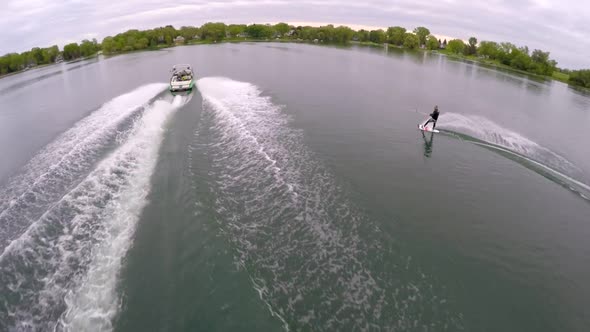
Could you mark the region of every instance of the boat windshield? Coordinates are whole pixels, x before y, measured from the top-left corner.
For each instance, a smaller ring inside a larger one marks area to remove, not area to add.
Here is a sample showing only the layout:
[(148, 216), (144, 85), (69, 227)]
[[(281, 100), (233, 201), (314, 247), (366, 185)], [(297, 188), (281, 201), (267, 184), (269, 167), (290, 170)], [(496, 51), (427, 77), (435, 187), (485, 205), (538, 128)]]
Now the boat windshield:
[(188, 81), (192, 80), (192, 74), (189, 70), (183, 69), (185, 70), (180, 70), (176, 71), (173, 75), (174, 80), (177, 81)]

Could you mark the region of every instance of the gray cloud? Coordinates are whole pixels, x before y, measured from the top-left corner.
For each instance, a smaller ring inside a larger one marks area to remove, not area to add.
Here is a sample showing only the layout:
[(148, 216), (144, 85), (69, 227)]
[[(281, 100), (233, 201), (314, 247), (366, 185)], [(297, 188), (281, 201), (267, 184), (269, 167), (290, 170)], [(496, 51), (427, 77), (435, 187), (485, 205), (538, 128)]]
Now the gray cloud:
[(213, 1), (193, 0), (161, 1), (149, 0), (101, 1), (81, 0), (51, 1), (47, 0), (8, 0), (0, 13), (0, 54), (15, 51), (22, 51), (38, 46), (59, 45), (88, 38), (98, 39), (133, 28), (145, 29), (170, 24), (179, 27), (183, 25), (200, 25), (208, 21), (221, 21), (229, 23), (276, 22), (310, 22), (318, 24), (334, 23), (376, 27), (399, 25), (411, 29), (417, 26), (426, 26), (435, 34), (466, 39), (473, 35), (480, 40), (510, 41), (518, 45), (528, 45), (531, 50), (537, 48), (549, 51), (561, 66), (575, 68), (590, 67), (590, 25), (590, 3), (574, 0), (564, 0), (557, 2), (549, 0), (490, 0), (478, 2), (463, 0), (428, 1), (424, 0), (366, 0), (361, 2), (348, 0), (305, 0), (297, 1), (275, 0), (217, 0)]

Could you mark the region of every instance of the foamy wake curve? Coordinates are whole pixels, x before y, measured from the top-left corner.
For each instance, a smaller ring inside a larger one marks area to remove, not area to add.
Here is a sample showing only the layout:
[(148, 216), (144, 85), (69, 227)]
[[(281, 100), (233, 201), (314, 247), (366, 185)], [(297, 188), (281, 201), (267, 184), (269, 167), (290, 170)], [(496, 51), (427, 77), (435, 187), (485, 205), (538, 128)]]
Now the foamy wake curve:
[(182, 96), (172, 101), (156, 100), (134, 121), (124, 142), (96, 165), (87, 176), (48, 209), (16, 240), (11, 243), (0, 257), (0, 297), (0, 330), (69, 331), (103, 331), (112, 329), (111, 322), (118, 309), (119, 300), (115, 291), (116, 281), (122, 258), (127, 250), (139, 215), (144, 205), (150, 188), (150, 178), (155, 166), (166, 120), (183, 103)]
[(87, 117), (76, 124), (39, 152), (24, 168), (20, 174), (9, 180), (8, 184), (0, 188), (0, 254), (12, 240), (18, 237), (36, 220), (46, 211), (48, 207), (67, 192), (74, 185), (89, 172), (102, 155), (125, 140), (130, 131), (133, 122), (142, 114), (147, 103), (166, 87), (162, 84), (150, 84), (118, 97), (105, 104)]
[(197, 144), (207, 145), (208, 156), (211, 160), (219, 226), (235, 247), (237, 264), (249, 274), (252, 284), (273, 315), (280, 319), (287, 330), (403, 330), (416, 329), (453, 330), (461, 326), (459, 316), (451, 314), (441, 297), (436, 296), (437, 287), (408, 263), (408, 259), (395, 254), (391, 241), (382, 240), (380, 231), (368, 217), (356, 209), (335, 178), (303, 143), (302, 132), (289, 127), (289, 117), (254, 85), (225, 78), (203, 78), (197, 84), (204, 100), (204, 118), (197, 132)]
[(453, 132), (463, 138), (474, 139), (474, 143), (481, 144), (478, 140), (492, 144), (488, 146), (503, 152), (509, 153), (516, 157), (520, 157), (551, 177), (558, 177), (561, 184), (577, 192), (585, 199), (590, 199), (578, 190), (582, 190), (587, 193), (590, 193), (590, 186), (584, 182), (586, 175), (577, 167), (565, 158), (556, 153), (517, 133), (502, 127), (488, 119), (480, 116), (464, 115), (453, 113), (445, 113), (439, 120), (438, 128)]

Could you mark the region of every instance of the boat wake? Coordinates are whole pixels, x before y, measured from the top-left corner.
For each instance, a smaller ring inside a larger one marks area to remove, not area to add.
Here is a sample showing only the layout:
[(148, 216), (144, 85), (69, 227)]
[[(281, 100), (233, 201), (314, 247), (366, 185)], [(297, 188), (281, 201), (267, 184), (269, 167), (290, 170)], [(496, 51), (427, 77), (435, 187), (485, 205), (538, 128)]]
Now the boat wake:
[(23, 169), (20, 174), (10, 179), (6, 185), (0, 188), (0, 254), (9, 243), (23, 232), (46, 211), (48, 207), (58, 199), (81, 179), (95, 164), (100, 157), (126, 139), (132, 128), (132, 124), (144, 111), (150, 100), (165, 89), (165, 84), (154, 84), (141, 87), (131, 92), (115, 98), (76, 124), (39, 152)]
[(585, 174), (576, 166), (565, 158), (556, 153), (517, 133), (502, 127), (488, 119), (480, 116), (464, 115), (453, 113), (446, 113), (440, 118), (438, 127), (442, 129), (447, 133), (456, 137), (493, 150), (502, 154), (513, 160), (572, 191), (590, 202), (590, 186), (579, 179), (586, 179)]
[(384, 240), (377, 226), (351, 203), (347, 193), (330, 172), (304, 144), (302, 131), (289, 127), (290, 118), (254, 85), (225, 78), (213, 77), (199, 80), (197, 85), (203, 97), (203, 120), (197, 132), (197, 144), (207, 145), (208, 156), (211, 160), (218, 224), (235, 249), (237, 265), (248, 273), (252, 284), (273, 315), (281, 320), (286, 330), (403, 330), (416, 329), (455, 330), (461, 326), (460, 316), (451, 313), (436, 286), (405, 258), (395, 252), (391, 239)]
[(118, 311), (119, 301), (115, 287), (122, 259), (128, 248), (138, 218), (150, 189), (150, 178), (156, 163), (167, 119), (187, 100), (180, 96), (170, 101), (155, 98), (167, 85), (155, 84), (142, 87), (128, 94), (116, 98), (80, 122), (33, 158), (22, 174), (9, 182), (4, 192), (12, 194), (11, 201), (3, 203), (3, 229), (8, 226), (9, 232), (3, 232), (4, 247), (0, 259), (0, 330), (64, 330), (68, 331), (111, 330), (112, 319)]

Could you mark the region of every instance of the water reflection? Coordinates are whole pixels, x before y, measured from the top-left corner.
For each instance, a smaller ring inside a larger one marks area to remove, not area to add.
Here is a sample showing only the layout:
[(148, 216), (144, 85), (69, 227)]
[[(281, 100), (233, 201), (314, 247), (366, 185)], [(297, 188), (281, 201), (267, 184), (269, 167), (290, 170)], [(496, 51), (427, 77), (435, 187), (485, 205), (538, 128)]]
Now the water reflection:
[(70, 71), (84, 67), (98, 62), (99, 61), (98, 57), (87, 60), (81, 60), (69, 63), (67, 64), (79, 63), (77, 62), (85, 61), (85, 62), (77, 64), (71, 67), (67, 67), (66, 71)]
[(405, 57), (403, 58), (408, 59), (417, 64), (419, 64), (421, 65), (425, 63), (425, 52), (415, 51), (409, 50), (404, 53)]
[(434, 133), (430, 133), (430, 135), (427, 139), (427, 134), (425, 134), (422, 130), (421, 132), (424, 142), (424, 156), (428, 158), (430, 158), (432, 154), (433, 148), (433, 141)]
[(590, 95), (590, 90), (584, 88), (571, 85), (567, 85), (568, 90), (571, 92), (570, 96), (574, 98), (572, 99), (578, 104), (586, 106), (590, 105), (589, 101)]
[(2, 95), (28, 86), (41, 81), (49, 78), (55, 76), (62, 74), (62, 70), (57, 70), (59, 71), (56, 71), (37, 76), (34, 77), (29, 79), (24, 80), (8, 86), (4, 88), (0, 88), (0, 95)]
[(385, 52), (386, 55), (389, 56), (400, 59), (402, 59), (405, 57), (405, 53), (404, 49), (402, 49), (396, 46), (392, 45), (388, 45)]
[(543, 83), (539, 83), (538, 81), (530, 80), (527, 78), (525, 81), (526, 88), (529, 92), (533, 92), (537, 95), (541, 95), (545, 93), (548, 86), (547, 85)]

